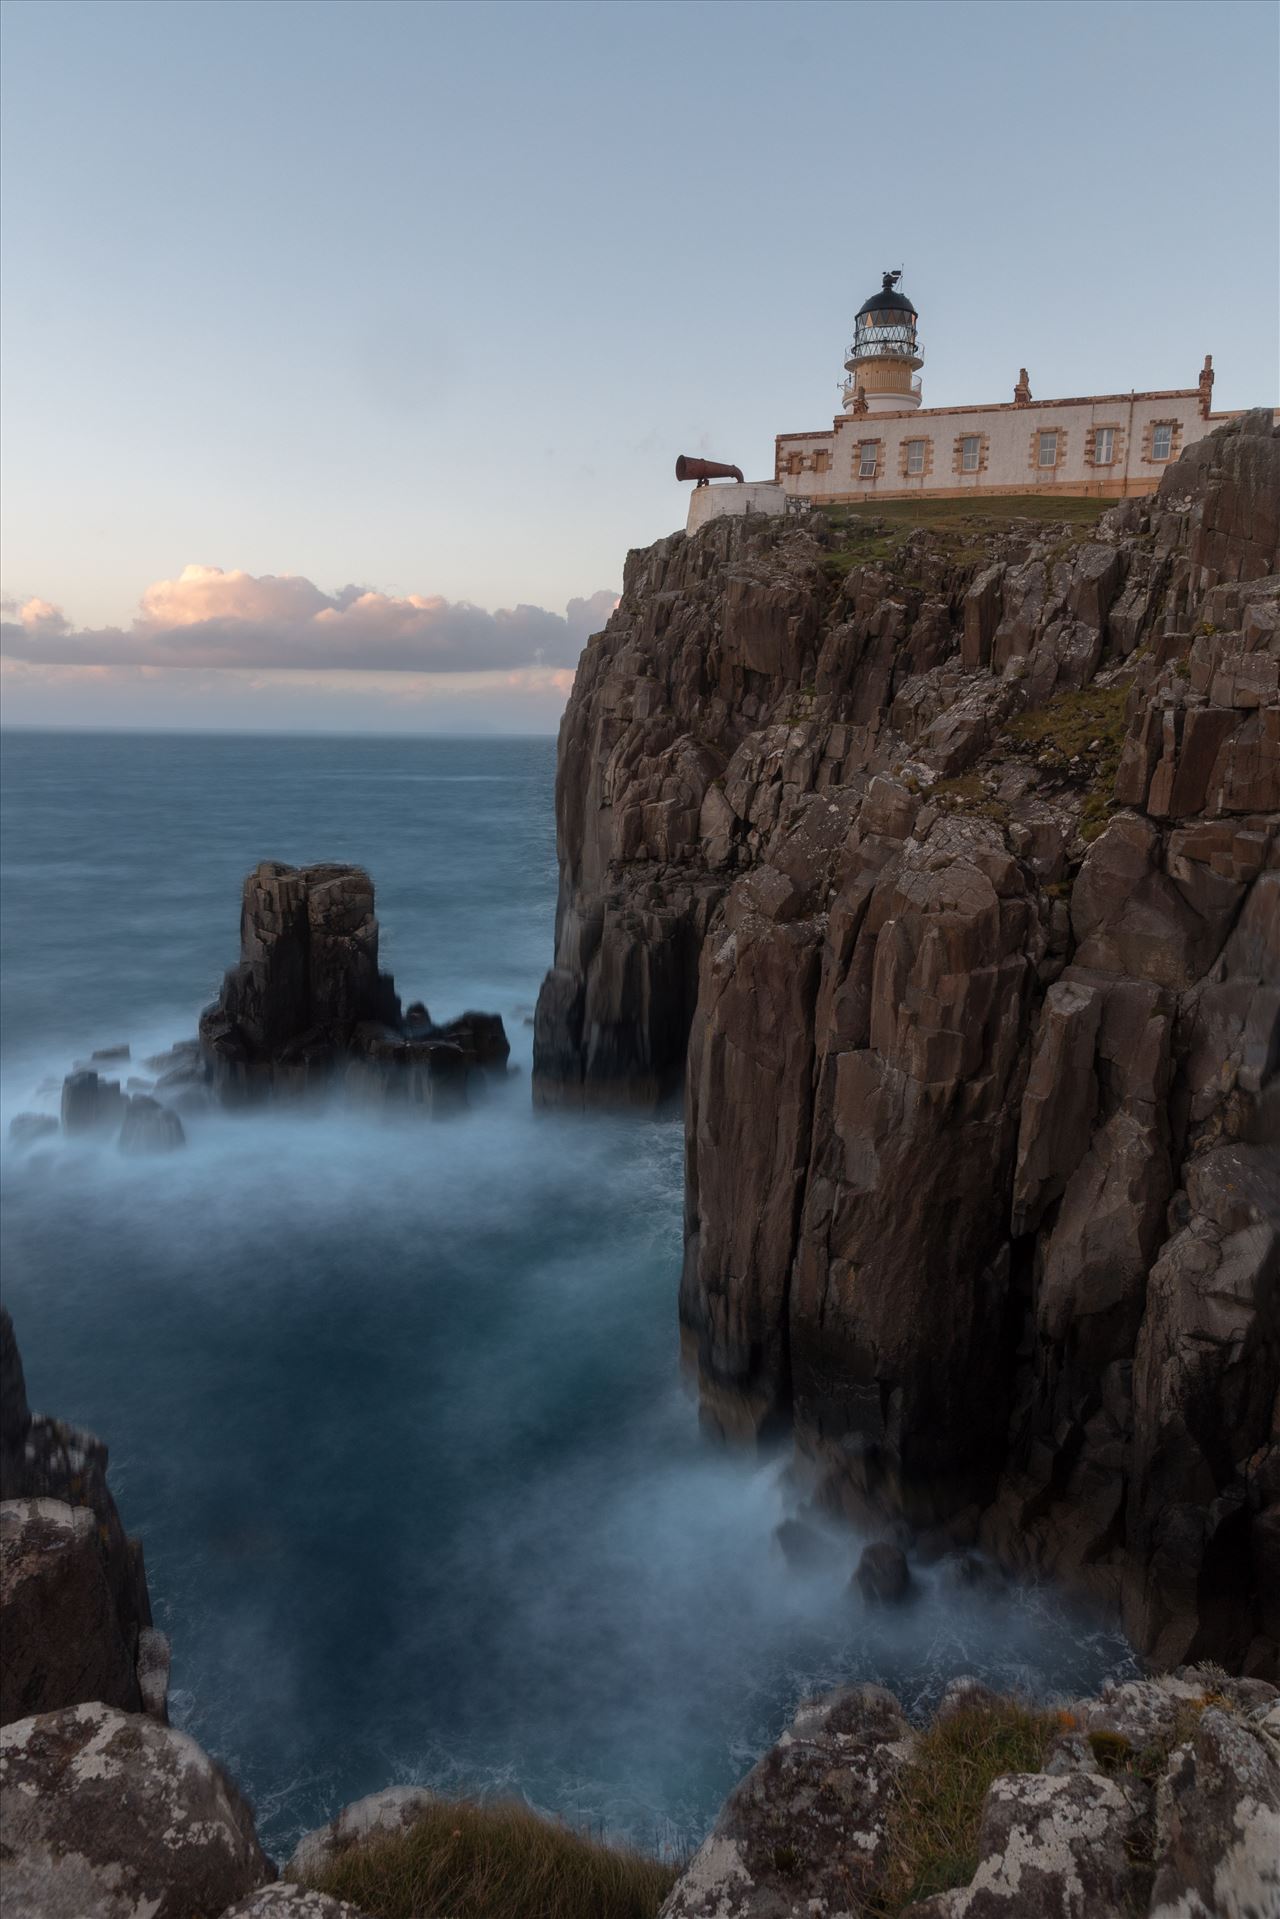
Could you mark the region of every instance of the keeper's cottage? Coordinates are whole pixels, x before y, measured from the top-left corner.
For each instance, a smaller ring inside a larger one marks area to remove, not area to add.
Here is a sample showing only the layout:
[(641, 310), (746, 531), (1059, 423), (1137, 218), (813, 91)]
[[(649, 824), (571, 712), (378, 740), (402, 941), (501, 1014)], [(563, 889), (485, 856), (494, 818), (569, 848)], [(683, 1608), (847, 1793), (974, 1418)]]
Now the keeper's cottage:
[(843, 409), (829, 430), (778, 434), (773, 481), (699, 486), (691, 496), (688, 530), (722, 513), (781, 512), (788, 500), (836, 503), (962, 496), (972, 492), (1011, 495), (1046, 492), (1115, 498), (1152, 492), (1164, 469), (1181, 451), (1231, 415), (1212, 413), (1213, 361), (1207, 354), (1194, 388), (1036, 400), (1023, 367), (1008, 403), (925, 409), (919, 370), (924, 362), (916, 310), (899, 285), (901, 272), (885, 272), (882, 287), (864, 302), (856, 316), (842, 391)]

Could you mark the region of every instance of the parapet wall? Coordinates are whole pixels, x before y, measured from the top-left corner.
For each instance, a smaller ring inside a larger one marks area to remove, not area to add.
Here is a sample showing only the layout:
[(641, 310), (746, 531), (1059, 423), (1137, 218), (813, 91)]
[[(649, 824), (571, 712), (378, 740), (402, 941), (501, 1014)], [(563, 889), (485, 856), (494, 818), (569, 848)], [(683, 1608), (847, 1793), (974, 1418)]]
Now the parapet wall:
[(742, 482), (728, 481), (695, 488), (691, 496), (685, 530), (691, 533), (710, 520), (722, 516), (755, 513), (773, 516), (783, 512), (788, 495), (780, 485), (770, 482)]

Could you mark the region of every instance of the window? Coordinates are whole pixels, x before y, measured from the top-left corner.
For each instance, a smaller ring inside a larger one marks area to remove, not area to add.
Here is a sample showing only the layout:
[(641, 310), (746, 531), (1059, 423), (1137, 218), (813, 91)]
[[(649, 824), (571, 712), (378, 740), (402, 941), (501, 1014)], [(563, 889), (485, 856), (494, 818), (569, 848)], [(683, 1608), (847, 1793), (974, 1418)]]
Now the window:
[(877, 470), (878, 456), (878, 442), (869, 441), (861, 443), (858, 472), (858, 477), (865, 478), (874, 478)]
[(1151, 457), (1153, 461), (1166, 461), (1171, 457), (1173, 436), (1173, 423), (1156, 423), (1153, 428)]
[(1056, 431), (1041, 431), (1038, 435), (1037, 465), (1041, 468), (1051, 468), (1056, 466), (1058, 457), (1058, 435)]
[(963, 437), (961, 447), (961, 470), (967, 472), (979, 471), (980, 464), (980, 436), (972, 435)]
[(1114, 459), (1115, 429), (1110, 427), (1100, 427), (1095, 429), (1093, 448), (1093, 464), (1098, 465), (1111, 465)]
[(918, 475), (923, 473), (925, 468), (925, 441), (917, 439), (907, 442), (907, 449), (906, 472), (910, 475)]

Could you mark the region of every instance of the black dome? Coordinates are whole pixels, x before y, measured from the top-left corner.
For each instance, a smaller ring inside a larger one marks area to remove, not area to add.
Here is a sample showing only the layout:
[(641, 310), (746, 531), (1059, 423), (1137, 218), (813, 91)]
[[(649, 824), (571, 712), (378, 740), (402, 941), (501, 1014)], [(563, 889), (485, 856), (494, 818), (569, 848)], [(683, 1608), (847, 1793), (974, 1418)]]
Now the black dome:
[(860, 319), (873, 312), (893, 311), (906, 313), (918, 318), (917, 312), (908, 297), (896, 288), (897, 274), (886, 273), (882, 289), (868, 298), (859, 309), (856, 318)]

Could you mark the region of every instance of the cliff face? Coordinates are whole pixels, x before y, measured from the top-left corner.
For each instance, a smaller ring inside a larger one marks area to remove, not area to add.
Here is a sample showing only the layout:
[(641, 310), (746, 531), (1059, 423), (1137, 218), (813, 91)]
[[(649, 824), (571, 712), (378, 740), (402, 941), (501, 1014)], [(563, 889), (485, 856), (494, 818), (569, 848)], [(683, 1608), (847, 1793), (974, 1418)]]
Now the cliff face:
[(1160, 1664), (1203, 1655), (1273, 1674), (1280, 1631), (1280, 1184), (1276, 1154), (1280, 1037), (1280, 439), (1257, 413), (1200, 442), (1167, 473), (1157, 497), (1126, 503), (1090, 527), (953, 519), (910, 532), (852, 519), (722, 520), (629, 557), (620, 607), (585, 652), (561, 734), (556, 802), (562, 865), (555, 962), (537, 1008), (534, 1093), (543, 1101), (658, 1100), (685, 1084), (688, 1180), (681, 1325), (707, 1422), (736, 1437), (792, 1428), (820, 1501), (958, 1539), (980, 1536), (1010, 1562), (1052, 1570), (1120, 1608), (1134, 1641)]

